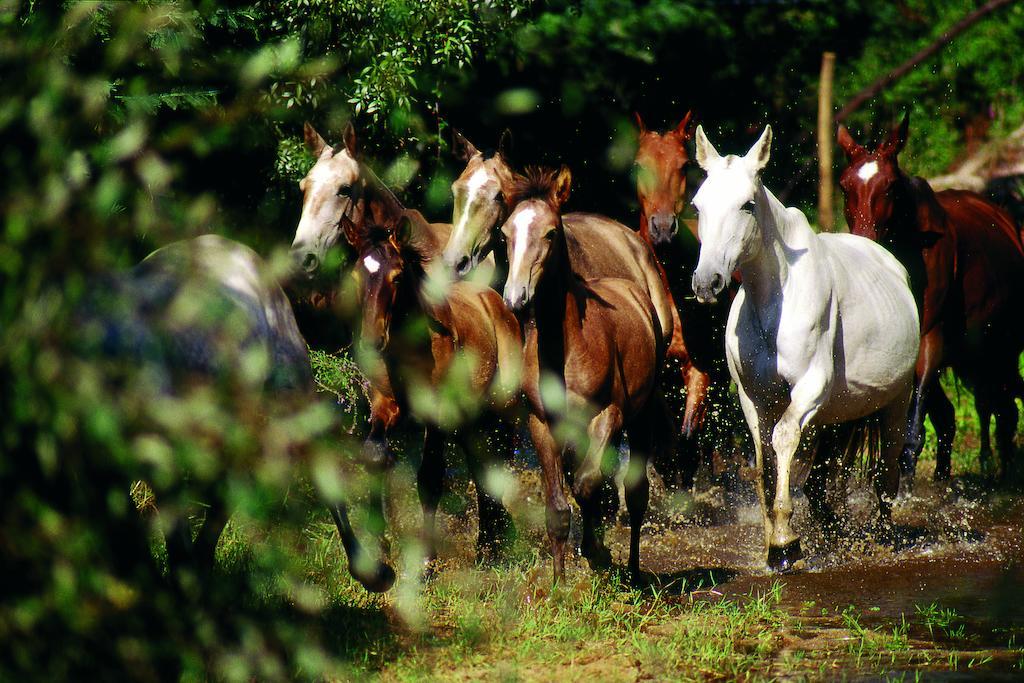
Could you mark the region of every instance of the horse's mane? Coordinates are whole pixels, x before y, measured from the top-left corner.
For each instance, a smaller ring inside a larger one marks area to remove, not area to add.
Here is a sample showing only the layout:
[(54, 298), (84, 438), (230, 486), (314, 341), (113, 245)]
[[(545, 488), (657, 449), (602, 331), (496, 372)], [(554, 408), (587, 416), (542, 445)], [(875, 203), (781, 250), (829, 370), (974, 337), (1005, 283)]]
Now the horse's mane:
[(556, 187), (559, 170), (535, 166), (527, 166), (522, 174), (514, 174), (507, 195), (508, 202), (511, 207), (522, 201), (535, 198), (550, 201), (553, 197)]
[(367, 179), (367, 185), (373, 189), (376, 196), (382, 199), (388, 208), (389, 212), (393, 213), (396, 218), (402, 214), (405, 210), (404, 206), (394, 193), (376, 174), (368, 165), (359, 161), (360, 173)]

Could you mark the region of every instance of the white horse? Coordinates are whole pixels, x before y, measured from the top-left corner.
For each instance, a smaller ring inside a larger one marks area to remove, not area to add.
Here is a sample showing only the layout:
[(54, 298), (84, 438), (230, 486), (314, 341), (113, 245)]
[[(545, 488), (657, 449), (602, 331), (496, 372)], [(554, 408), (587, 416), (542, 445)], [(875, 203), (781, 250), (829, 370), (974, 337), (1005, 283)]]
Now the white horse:
[[(757, 489), (763, 516), (769, 567), (786, 570), (801, 558), (800, 539), (792, 530), (791, 471), (803, 431), (812, 426), (840, 425), (830, 432), (840, 437), (830, 445), (873, 434), (881, 437), (881, 458), (874, 471), (882, 525), (890, 524), (891, 502), (899, 487), (897, 459), (904, 442), (904, 430), (919, 341), (918, 315), (905, 269), (891, 254), (870, 240), (847, 234), (815, 234), (800, 210), (785, 207), (761, 182), (760, 173), (770, 159), (771, 129), (769, 125), (745, 157), (719, 155), (699, 126), (696, 133), (697, 161), (708, 174), (693, 201), (699, 213), (700, 254), (692, 285), (699, 301), (712, 302), (738, 268), (743, 282), (730, 310), (726, 342), (728, 363), (756, 449)], [(821, 443), (805, 487), (812, 511), (820, 522), (836, 518), (825, 501), (829, 454)]]

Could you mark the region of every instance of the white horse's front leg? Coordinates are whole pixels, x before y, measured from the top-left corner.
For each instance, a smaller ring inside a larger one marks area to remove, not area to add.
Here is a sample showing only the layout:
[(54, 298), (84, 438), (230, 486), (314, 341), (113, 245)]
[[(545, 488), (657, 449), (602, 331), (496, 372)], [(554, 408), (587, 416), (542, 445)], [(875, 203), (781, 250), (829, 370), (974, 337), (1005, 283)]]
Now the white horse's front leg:
[(792, 564), (801, 558), (800, 539), (791, 526), (793, 507), (790, 491), (790, 476), (794, 457), (798, 449), (802, 432), (821, 407), (832, 383), (831, 367), (819, 365), (810, 368), (791, 389), (789, 405), (775, 426), (772, 435), (772, 445), (776, 461), (776, 486), (773, 509), (774, 519), (768, 545), (768, 565), (773, 569), (782, 570), (790, 568)]

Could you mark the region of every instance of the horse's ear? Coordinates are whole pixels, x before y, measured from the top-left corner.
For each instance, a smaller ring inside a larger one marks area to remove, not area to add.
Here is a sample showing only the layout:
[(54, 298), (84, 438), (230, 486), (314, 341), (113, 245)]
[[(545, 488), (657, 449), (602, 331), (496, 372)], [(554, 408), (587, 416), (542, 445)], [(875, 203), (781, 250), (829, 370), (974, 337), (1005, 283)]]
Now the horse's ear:
[(572, 176), (571, 171), (568, 166), (563, 164), (560, 169), (555, 180), (553, 188), (553, 196), (559, 207), (566, 203), (570, 195)]
[(353, 124), (350, 119), (346, 124), (343, 133), (343, 139), (345, 147), (353, 158), (357, 157), (358, 148), (358, 144), (356, 132)]
[(674, 132), (676, 136), (682, 140), (686, 140), (692, 137), (692, 131), (689, 129), (692, 117), (692, 110), (689, 110), (677, 126)]
[(899, 125), (891, 131), (883, 145), (885, 153), (894, 155), (899, 153), (903, 148), (908, 138), (909, 130), (909, 111), (907, 111)]
[(769, 160), (772, 137), (772, 131), (770, 125), (766, 125), (764, 130), (757, 142), (753, 145), (744, 158), (751, 164), (756, 173), (760, 171), (767, 165)]
[(499, 139), (497, 150), (498, 154), (507, 160), (513, 142), (511, 129), (507, 128), (503, 130), (503, 131)]
[(309, 122), (304, 122), (304, 138), (305, 144), (309, 152), (315, 157), (319, 158), (324, 149), (328, 146), (326, 142)]
[(837, 141), (850, 162), (867, 152), (866, 150), (853, 139), (846, 126), (841, 124), (838, 128), (837, 133)]
[(472, 158), (480, 153), (476, 147), (464, 136), (459, 132), (453, 129), (453, 152), (456, 158), (464, 162), (468, 162)]
[(403, 214), (398, 220), (391, 232), (394, 240), (397, 246), (403, 246), (409, 244), (413, 231), (412, 221), (408, 215)]
[(702, 125), (698, 125), (695, 134), (695, 146), (698, 165), (707, 172), (712, 164), (718, 160), (720, 156), (717, 151), (707, 138), (703, 130)]
[(639, 112), (634, 111), (634, 118), (637, 125), (639, 131), (639, 135), (643, 136), (646, 132), (646, 127), (643, 121)]

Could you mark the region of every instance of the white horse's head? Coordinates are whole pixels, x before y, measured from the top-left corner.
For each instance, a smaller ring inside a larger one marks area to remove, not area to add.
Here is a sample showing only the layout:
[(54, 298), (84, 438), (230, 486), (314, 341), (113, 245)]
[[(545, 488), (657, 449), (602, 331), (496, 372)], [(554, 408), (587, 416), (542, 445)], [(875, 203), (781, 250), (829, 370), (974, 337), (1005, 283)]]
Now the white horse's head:
[(769, 160), (772, 133), (769, 125), (745, 156), (727, 155), (722, 158), (708, 140), (701, 126), (697, 127), (695, 139), (698, 164), (707, 172), (707, 176), (694, 198), (693, 202), (698, 211), (698, 227), (701, 244), (698, 264), (692, 279), (692, 286), (698, 300), (703, 303), (714, 302), (736, 269), (755, 255), (760, 246), (760, 234), (755, 217), (755, 201), (760, 185), (759, 174)]
[(291, 248), (295, 262), (309, 278), (317, 275), (328, 251), (338, 244), (346, 227), (343, 222), (362, 224), (362, 203), (358, 200), (361, 189), (360, 166), (355, 157), (356, 139), (351, 122), (346, 128), (344, 135), (345, 147), (338, 151), (331, 147), (310, 124), (306, 123), (304, 127), (305, 144), (317, 161), (298, 185), (303, 193), (303, 208)]

